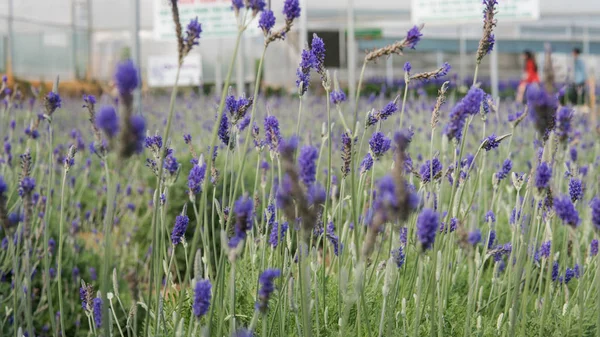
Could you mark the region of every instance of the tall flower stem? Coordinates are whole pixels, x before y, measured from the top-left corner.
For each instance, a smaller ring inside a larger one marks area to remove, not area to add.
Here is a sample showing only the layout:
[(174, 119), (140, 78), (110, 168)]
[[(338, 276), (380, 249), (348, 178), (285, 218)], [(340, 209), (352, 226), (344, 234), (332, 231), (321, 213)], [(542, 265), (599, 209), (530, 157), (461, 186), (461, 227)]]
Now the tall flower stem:
[[(156, 293), (157, 299), (156, 307), (158, 311), (160, 299), (160, 275), (161, 271), (160, 262), (160, 244), (159, 240), (161, 239), (159, 224), (159, 198), (162, 187), (162, 180), (164, 165), (164, 160), (166, 153), (166, 149), (161, 149), (159, 156), (159, 168), (157, 172), (157, 176), (155, 185), (156, 187), (153, 199), (152, 232), (153, 230), (152, 247), (152, 262), (149, 286), (148, 287), (148, 307), (152, 302), (153, 292)], [(163, 134), (163, 142), (167, 144), (174, 113), (174, 107), (178, 89), (178, 81), (181, 69), (181, 65), (179, 65), (176, 72), (175, 83), (171, 95), (167, 120), (167, 124)], [(146, 322), (148, 323), (149, 313), (150, 307), (146, 312)], [(150, 324), (145, 324), (145, 333), (147, 336), (148, 329)], [(158, 332), (158, 316), (155, 321), (157, 322), (155, 331)]]
[(63, 174), (61, 189), (60, 213), (59, 232), (58, 252), (57, 271), (58, 292), (60, 317), (60, 329), (62, 336), (66, 336), (65, 331), (64, 318), (63, 302), (62, 279), (62, 252), (64, 239), (63, 235), (64, 229), (64, 210), (65, 188), (67, 175), (67, 171), (66, 167)]
[(400, 128), (402, 128), (406, 102), (408, 91), (408, 89), (410, 81), (406, 81), (405, 84), (403, 98), (400, 116)]
[(116, 180), (112, 181), (110, 174), (108, 157), (106, 157), (104, 166), (107, 189), (107, 195), (106, 204), (107, 209), (104, 221), (104, 259), (102, 269), (102, 280), (101, 287), (103, 299), (102, 315), (107, 318), (105, 319), (103, 332), (105, 337), (111, 337), (111, 328), (109, 324), (110, 319), (109, 318), (109, 304), (106, 298), (109, 288), (110, 278), (109, 276), (110, 266), (112, 259), (112, 244), (111, 235), (114, 217), (114, 209), (116, 198)]
[(303, 106), (303, 95), (300, 95), (299, 98), (299, 105), (297, 122), (296, 129), (296, 136), (300, 137), (299, 136), (299, 132), (301, 121), (301, 117)]
[[(212, 158), (216, 150), (215, 145), (220, 124), (223, 117), (225, 100), (227, 96), (227, 92), (226, 88), (229, 86), (233, 70), (238, 54), (239, 45), (244, 31), (244, 29), (240, 29), (238, 32), (231, 61), (225, 81), (221, 96), (219, 107), (217, 111), (217, 119), (214, 124), (212, 132), (208, 159)], [(209, 176), (212, 169), (213, 160), (207, 160), (206, 178), (204, 180), (204, 185), (202, 189), (204, 191), (208, 190)], [(207, 197), (206, 193), (203, 193), (202, 198), (202, 204), (207, 203)], [(197, 243), (195, 239), (192, 243), (192, 249), (195, 249)], [(252, 110), (253, 112), (257, 103), (254, 100)], [(248, 144), (250, 137), (246, 137), (246, 144)], [(243, 167), (244, 163), (242, 160), (242, 168), (239, 172), (243, 172)], [(248, 127), (248, 132), (251, 132), (252, 127)], [(252, 115), (250, 125), (252, 125), (253, 113)], [(244, 151), (244, 159), (246, 154)], [(241, 175), (237, 179), (238, 182)], [(261, 66), (262, 64), (262, 57), (261, 59)], [(263, 53), (263, 59), (264, 57), (264, 51)]]
[[(351, 169), (350, 175), (351, 187), (351, 200), (352, 218), (356, 229), (354, 235), (355, 247), (360, 247), (358, 234), (359, 234), (358, 218), (359, 218), (357, 209), (358, 205), (356, 174), (357, 169), (356, 164), (356, 156), (361, 154), (352, 150), (350, 167)], [(354, 116), (352, 128), (351, 141), (354, 142), (358, 125), (358, 112), (361, 89), (367, 62), (365, 58), (361, 71), (357, 88), (356, 88)], [(352, 143), (354, 148), (355, 143)]]
[[(54, 180), (54, 170), (50, 166), (48, 174), (47, 189), (48, 193), (47, 194), (46, 207), (44, 215), (44, 272), (45, 276), (44, 280), (46, 283), (45, 287), (47, 292), (46, 294), (48, 303), (49, 313), (52, 331), (57, 331), (56, 322), (54, 315), (54, 311), (53, 304), (49, 270), (50, 267), (49, 250), (48, 246), (50, 237), (49, 228), (48, 224), (52, 210), (51, 196), (52, 184)], [(48, 156), (49, 158), (48, 165), (52, 166), (53, 160), (53, 128), (50, 120), (49, 123), (48, 134), (49, 140), (49, 152)], [(62, 237), (58, 239), (62, 241)], [(34, 332), (30, 332), (31, 335)]]
[[(232, 260), (230, 271), (230, 285), (229, 283), (230, 291), (230, 313), (231, 317), (230, 322), (230, 333), (232, 334), (236, 331), (235, 302), (236, 302), (235, 298), (236, 294), (235, 290), (236, 266), (236, 262)], [(243, 244), (243, 242), (239, 244)]]
[[(263, 64), (267, 49), (267, 47), (265, 46), (261, 57), (259, 63), (256, 78), (254, 91), (253, 98), (253, 103), (251, 112), (250, 121), (249, 125), (253, 125), (256, 110), (258, 93), (259, 92), (262, 70)], [(242, 153), (241, 160), (241, 165), (238, 172), (244, 172), (250, 141), (252, 138), (251, 133), (253, 128), (249, 127), (246, 133), (244, 146), (240, 153)], [(243, 175), (239, 174), (236, 179), (233, 191), (233, 195), (236, 194), (240, 185)], [(233, 197), (230, 201), (230, 209), (233, 205)], [(233, 217), (229, 217), (228, 222), (232, 221)]]

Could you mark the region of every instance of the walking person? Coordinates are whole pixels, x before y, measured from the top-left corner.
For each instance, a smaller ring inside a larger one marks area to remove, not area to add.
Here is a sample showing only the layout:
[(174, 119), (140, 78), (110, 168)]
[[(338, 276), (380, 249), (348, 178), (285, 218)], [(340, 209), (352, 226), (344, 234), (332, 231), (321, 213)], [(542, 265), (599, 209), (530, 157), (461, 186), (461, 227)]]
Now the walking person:
[(528, 50), (524, 50), (523, 55), (525, 62), (524, 72), (520, 83), (517, 92), (517, 101), (522, 102), (524, 94), (528, 85), (534, 83), (539, 83), (540, 81), (538, 74), (538, 69), (536, 61), (534, 56), (532, 52)]

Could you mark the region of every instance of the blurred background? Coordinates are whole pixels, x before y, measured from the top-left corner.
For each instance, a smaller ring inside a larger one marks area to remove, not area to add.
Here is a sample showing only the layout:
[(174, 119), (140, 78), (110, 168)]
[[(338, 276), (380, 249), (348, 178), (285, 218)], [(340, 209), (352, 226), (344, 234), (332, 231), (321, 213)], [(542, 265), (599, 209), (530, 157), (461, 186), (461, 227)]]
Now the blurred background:
[[(64, 81), (110, 81), (115, 63), (124, 58), (132, 58), (142, 67), (141, 75), (146, 87), (167, 87), (172, 84), (169, 71), (176, 59), (176, 45), (173, 38), (168, 0), (0, 0), (0, 71), (22, 81), (51, 81), (57, 75)], [(423, 40), (414, 51), (408, 51), (406, 57), (389, 58), (369, 67), (365, 76), (369, 82), (390, 86), (403, 78), (402, 65), (409, 59), (416, 71), (431, 70), (445, 62), (452, 64), (452, 73), (459, 78), (471, 78), (474, 67), (475, 53), (482, 32), (481, 0), (301, 0), (302, 18), (283, 42), (272, 44), (266, 56), (263, 85), (288, 91), (294, 91), (294, 77), (301, 50), (316, 33), (324, 39), (327, 47), (326, 67), (336, 73), (342, 84), (352, 90), (366, 51), (381, 47), (403, 38), (407, 30), (416, 24), (425, 24)], [(480, 79), (488, 82), (493, 93), (521, 78), (524, 66), (523, 51), (530, 50), (537, 60), (540, 76), (543, 76), (544, 48), (551, 45), (556, 82), (569, 82), (573, 67), (572, 49), (579, 48), (589, 75), (594, 76), (600, 64), (600, 0), (500, 0), (499, 4), (498, 25), (495, 31), (497, 44), (492, 56), (485, 58), (480, 69)], [(199, 48), (188, 58), (182, 81), (186, 84), (210, 87), (221, 84), (231, 58), (235, 35), (235, 21), (229, 0), (179, 0), (183, 24), (187, 24), (189, 18), (198, 16), (204, 30)], [(262, 50), (262, 33), (256, 27), (256, 19), (244, 40), (234, 74), (236, 85), (250, 85), (254, 80), (256, 64)], [(269, 4), (282, 25), (281, 8), (284, 0), (270, 0)]]

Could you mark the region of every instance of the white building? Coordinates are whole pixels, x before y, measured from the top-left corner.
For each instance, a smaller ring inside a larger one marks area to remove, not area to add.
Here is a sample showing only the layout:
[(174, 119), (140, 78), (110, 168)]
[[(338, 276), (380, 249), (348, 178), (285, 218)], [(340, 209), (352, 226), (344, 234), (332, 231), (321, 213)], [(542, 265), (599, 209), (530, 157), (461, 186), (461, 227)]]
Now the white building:
[[(13, 55), (15, 76), (32, 79), (51, 78), (58, 74), (64, 79), (83, 77), (90, 69), (93, 77), (104, 80), (110, 79), (114, 65), (133, 44), (136, 11), (135, 0), (0, 0), (0, 69), (3, 73), (9, 54)], [(600, 55), (600, 0), (538, 0), (540, 4), (540, 16), (538, 21), (506, 22), (499, 21), (496, 33), (498, 43), (500, 78), (520, 76), (520, 55), (524, 48), (541, 53), (545, 42), (550, 42), (558, 55), (567, 55), (573, 47), (579, 47), (585, 54)], [(354, 23), (357, 34), (356, 45), (357, 55), (355, 68), (359, 67), (364, 50), (379, 47), (402, 38), (411, 25), (411, 0), (354, 0)], [(406, 59), (411, 61), (417, 69), (428, 69), (444, 61), (450, 62), (456, 71), (466, 74), (473, 64), (473, 57), (459, 57), (461, 51), (472, 54), (476, 48), (481, 32), (481, 24), (442, 24), (426, 21), (425, 35), (416, 52), (407, 53)], [(346, 34), (349, 0), (301, 0), (308, 32), (316, 31), (326, 35), (331, 56), (328, 60), (342, 81), (347, 80), (348, 58)], [(265, 63), (264, 82), (275, 86), (292, 87), (300, 51), (303, 41), (297, 27), (285, 41), (270, 46)], [(145, 71), (149, 55), (173, 55), (177, 52), (175, 42), (156, 40), (154, 34), (154, 2), (167, 0), (139, 0), (139, 26), (141, 66)], [(218, 67), (224, 73), (231, 57), (234, 38), (202, 38), (198, 52), (202, 55), (204, 83), (213, 83), (219, 76)], [(246, 38), (242, 46), (244, 80), (248, 83), (253, 81), (255, 62), (262, 50), (262, 36)], [(404, 59), (396, 58), (392, 63), (383, 61), (369, 68), (368, 76), (399, 76)], [(271, 5), (279, 20), (283, 0), (271, 0)], [(482, 76), (489, 76), (488, 57), (481, 71)], [(13, 32), (12, 53), (9, 53), (9, 32)], [(595, 67), (595, 58), (590, 55), (589, 68)]]

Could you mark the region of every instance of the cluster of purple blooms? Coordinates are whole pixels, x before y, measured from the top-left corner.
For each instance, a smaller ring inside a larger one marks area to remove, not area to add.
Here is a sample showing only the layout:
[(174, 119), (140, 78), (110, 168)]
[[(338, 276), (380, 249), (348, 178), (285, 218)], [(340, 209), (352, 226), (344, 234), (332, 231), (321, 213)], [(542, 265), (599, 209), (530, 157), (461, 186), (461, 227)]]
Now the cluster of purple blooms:
[(367, 117), (367, 123), (366, 121), (367, 126), (371, 126), (376, 124), (381, 121), (386, 120), (393, 114), (398, 111), (398, 106), (396, 102), (392, 101), (387, 104), (384, 108), (378, 111), (369, 113)]
[(450, 120), (444, 129), (444, 133), (451, 139), (461, 140), (463, 131), (467, 118), (476, 115), (480, 110), (485, 95), (484, 91), (476, 87), (472, 87), (464, 98), (455, 105), (452, 109), (449, 116)]
[(247, 236), (247, 232), (252, 229), (254, 218), (254, 207), (253, 200), (245, 196), (241, 196), (235, 203), (234, 206), (234, 210), (236, 217), (236, 221), (234, 231), (234, 236), (230, 238), (229, 243), (229, 248), (236, 248), (240, 242), (242, 242)]
[(310, 83), (310, 70), (313, 69), (321, 75), (323, 81), (325, 78), (325, 71), (324, 67), (325, 59), (325, 45), (322, 39), (315, 34), (314, 33), (311, 44), (311, 49), (309, 50), (304, 49), (301, 54), (301, 59), (299, 67), (297, 71), (297, 77), (296, 84), (300, 91), (301, 96), (305, 94)]
[(274, 279), (279, 277), (281, 275), (281, 271), (277, 269), (267, 269), (260, 275), (259, 280), (260, 287), (258, 293), (258, 300), (255, 306), (256, 310), (266, 315), (268, 308), (268, 303), (271, 296), (275, 289)]

